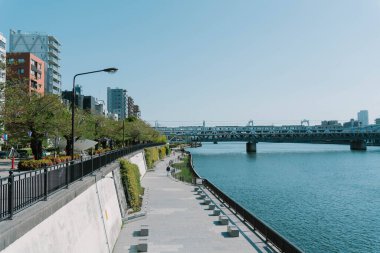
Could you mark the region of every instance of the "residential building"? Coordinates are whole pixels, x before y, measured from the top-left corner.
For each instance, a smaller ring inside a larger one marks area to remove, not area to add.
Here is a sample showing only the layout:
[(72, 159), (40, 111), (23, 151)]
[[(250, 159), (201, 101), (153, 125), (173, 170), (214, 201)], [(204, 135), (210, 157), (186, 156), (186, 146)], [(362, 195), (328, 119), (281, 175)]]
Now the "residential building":
[(357, 114), (358, 116), (358, 121), (360, 126), (367, 126), (369, 123), (368, 114), (368, 110), (362, 110)]
[(378, 125), (380, 125), (380, 118), (376, 118), (375, 120), (375, 124)]
[(6, 63), (6, 40), (5, 36), (1, 33), (0, 34), (0, 64), (3, 65), (4, 69), (2, 68), (0, 68), (0, 104), (3, 104), (4, 102), (4, 89), (6, 78), (6, 73), (5, 69)]
[(128, 117), (135, 117), (139, 118), (141, 117), (141, 113), (139, 107), (139, 106), (134, 103), (134, 99), (132, 97), (128, 96), (128, 103), (127, 101), (128, 107)]
[(132, 117), (133, 115), (134, 99), (130, 96), (129, 95), (127, 100), (128, 108), (128, 117)]
[(7, 80), (13, 81), (16, 77), (17, 81), (22, 80), (26, 84), (28, 88), (30, 93), (37, 93), (43, 96), (44, 94), (44, 87), (45, 83), (44, 68), (45, 62), (33, 54), (29, 53), (9, 53), (6, 55), (9, 72), (7, 74)]
[(107, 109), (109, 113), (113, 114), (117, 114), (119, 120), (124, 119), (127, 117), (127, 91), (124, 89), (107, 87)]
[(118, 119), (118, 114), (116, 114), (108, 112), (107, 117), (113, 120), (118, 121), (119, 117)]
[(45, 93), (61, 94), (61, 78), (59, 61), (60, 49), (61, 45), (58, 40), (54, 36), (36, 32), (26, 32), (10, 30), (9, 45), (9, 51), (13, 53), (14, 52), (29, 52), (35, 55), (41, 59), (45, 62), (45, 66), (44, 70), (45, 74)]
[(140, 109), (138, 105), (134, 105), (133, 110), (133, 114), (135, 117), (140, 118), (141, 117), (141, 113)]
[(95, 106), (95, 113), (99, 115), (106, 115), (104, 109), (104, 105), (100, 103), (96, 103)]

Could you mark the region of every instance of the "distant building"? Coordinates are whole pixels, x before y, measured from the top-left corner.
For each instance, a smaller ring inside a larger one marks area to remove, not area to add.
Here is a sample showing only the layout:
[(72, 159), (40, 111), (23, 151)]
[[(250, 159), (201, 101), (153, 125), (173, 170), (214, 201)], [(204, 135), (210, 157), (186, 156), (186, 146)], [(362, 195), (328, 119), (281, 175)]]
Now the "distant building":
[(134, 103), (134, 99), (130, 96), (128, 96), (128, 117), (135, 117), (140, 118), (141, 116), (141, 112), (139, 108), (139, 106)]
[[(82, 93), (82, 87), (78, 85), (76, 85), (75, 90), (75, 104), (77, 108), (82, 109), (83, 109), (84, 96)], [(67, 104), (71, 106), (72, 96), (72, 91), (71, 91), (66, 90), (62, 92), (62, 100), (63, 100), (65, 104)]]
[(96, 114), (101, 115), (105, 115), (104, 109), (104, 105), (99, 103), (96, 103), (95, 106), (95, 110)]
[(54, 36), (40, 33), (36, 32), (26, 32), (10, 30), (9, 51), (13, 53), (14, 52), (29, 52), (35, 55), (41, 59), (45, 62), (44, 73), (45, 71), (45, 93), (61, 94), (61, 78), (59, 61), (60, 49), (61, 46), (59, 42)]
[(321, 126), (343, 126), (336, 120), (325, 120), (327, 121), (323, 121), (321, 122)]
[(6, 55), (9, 72), (7, 75), (7, 80), (15, 79), (20, 80), (20, 79), (24, 81), (28, 88), (30, 93), (37, 93), (43, 96), (44, 94), (44, 86), (45, 82), (44, 69), (45, 65), (44, 61), (39, 58), (33, 54), (29, 53), (9, 53)]
[(97, 113), (96, 112), (96, 99), (92, 96), (84, 96), (83, 103), (83, 110), (86, 110), (93, 114)]
[[(4, 68), (6, 64), (6, 40), (5, 36), (1, 33), (0, 34), (0, 64), (4, 64)], [(6, 70), (0, 68), (0, 104), (4, 103), (4, 90), (6, 78)]]
[(357, 127), (359, 126), (359, 122), (353, 119), (350, 120), (350, 121), (343, 123), (343, 127), (346, 128)]
[(142, 117), (141, 116), (141, 112), (140, 109), (138, 105), (134, 105), (133, 108), (133, 115), (138, 118)]
[(360, 126), (367, 126), (369, 123), (368, 115), (368, 111), (366, 110), (362, 110), (357, 114), (358, 116), (358, 121)]
[(125, 89), (115, 88), (113, 89), (109, 87), (107, 89), (107, 108), (109, 113), (113, 114), (117, 114), (119, 120), (124, 119), (127, 117), (127, 92)]
[(380, 118), (376, 118), (375, 120), (375, 124), (378, 125), (380, 125)]

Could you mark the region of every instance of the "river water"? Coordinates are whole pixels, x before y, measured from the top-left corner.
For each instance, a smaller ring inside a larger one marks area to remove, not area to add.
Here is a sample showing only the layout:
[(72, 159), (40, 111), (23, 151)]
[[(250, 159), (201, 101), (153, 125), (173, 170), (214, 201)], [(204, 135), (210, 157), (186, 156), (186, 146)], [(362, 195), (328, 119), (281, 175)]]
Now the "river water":
[(188, 149), (193, 155), (194, 167), (200, 175), (210, 181), (292, 242), (306, 252), (373, 252), (380, 253), (380, 147), (369, 147), (366, 152), (351, 152), (348, 145), (298, 144), (270, 143), (258, 143), (256, 154), (250, 155), (245, 152), (245, 143), (204, 143), (203, 147)]

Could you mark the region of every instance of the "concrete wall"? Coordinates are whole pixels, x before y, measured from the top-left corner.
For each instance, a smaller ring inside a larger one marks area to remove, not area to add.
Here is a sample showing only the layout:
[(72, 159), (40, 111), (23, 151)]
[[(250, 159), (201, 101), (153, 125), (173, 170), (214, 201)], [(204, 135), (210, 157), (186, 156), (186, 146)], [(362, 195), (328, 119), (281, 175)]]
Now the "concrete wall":
[(129, 158), (129, 161), (132, 163), (136, 164), (139, 168), (140, 173), (141, 177), (139, 178), (141, 178), (145, 175), (147, 168), (145, 159), (145, 155), (144, 152), (140, 152)]
[[(74, 182), (68, 189), (61, 190), (49, 197), (48, 201), (41, 201), (21, 212), (16, 214), (13, 220), (1, 221), (0, 226), (0, 247), (1, 253), (63, 253), (72, 252), (111, 253), (122, 227), (122, 217), (127, 209), (125, 196), (120, 176), (119, 163), (114, 162), (97, 171), (94, 176), (87, 176), (81, 181)], [(125, 157), (138, 166), (142, 177), (146, 172), (146, 165), (144, 152), (140, 151)]]
[(53, 252), (57, 253), (78, 252), (111, 252), (119, 234), (122, 222), (115, 188), (111, 172), (102, 179), (94, 184), (84, 192), (42, 222), (1, 252), (4, 253), (12, 253), (16, 252), (31, 253)]

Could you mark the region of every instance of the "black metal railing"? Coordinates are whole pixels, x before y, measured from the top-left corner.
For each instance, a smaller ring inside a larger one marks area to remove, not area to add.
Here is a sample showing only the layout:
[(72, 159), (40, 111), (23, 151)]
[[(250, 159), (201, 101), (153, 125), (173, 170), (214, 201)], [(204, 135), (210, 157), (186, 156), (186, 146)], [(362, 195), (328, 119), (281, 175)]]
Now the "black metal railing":
[(126, 147), (118, 150), (114, 150), (98, 155), (92, 155), (88, 157), (35, 170), (20, 172), (9, 171), (9, 176), (0, 178), (0, 220), (12, 219), (14, 214), (36, 203), (41, 200), (46, 200), (49, 195), (61, 189), (66, 188), (72, 183), (79, 180), (86, 176), (91, 174), (106, 165), (124, 156), (145, 148), (162, 145), (162, 143), (150, 143), (148, 144), (142, 144)]
[(193, 163), (191, 153), (186, 151), (189, 156), (190, 162), (190, 167), (195, 179), (202, 179), (202, 184), (218, 199), (238, 216), (245, 223), (255, 231), (256, 229), (265, 239), (265, 240), (270, 242), (282, 252), (287, 253), (302, 253), (303, 251), (286, 239), (280, 234), (268, 225), (263, 221), (254, 215), (241, 205), (222, 191), (217, 187), (206, 179), (201, 178), (193, 167)]

